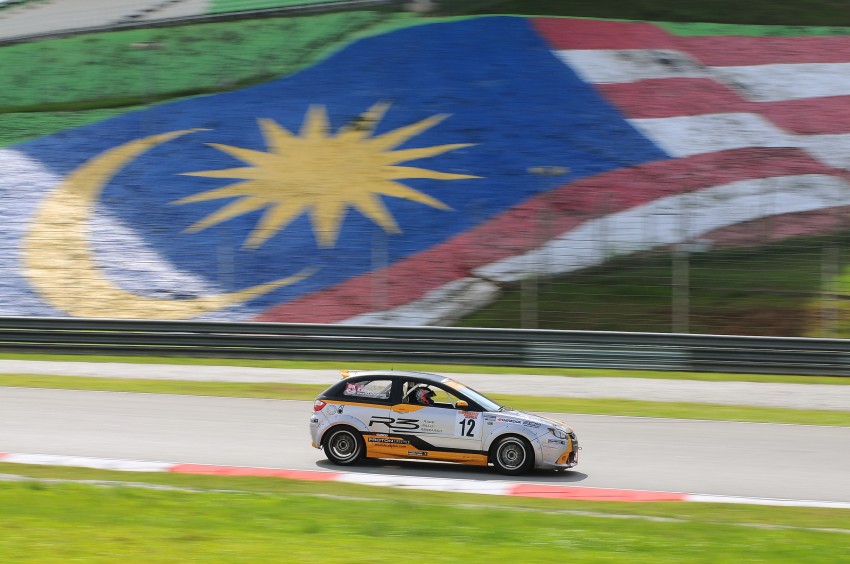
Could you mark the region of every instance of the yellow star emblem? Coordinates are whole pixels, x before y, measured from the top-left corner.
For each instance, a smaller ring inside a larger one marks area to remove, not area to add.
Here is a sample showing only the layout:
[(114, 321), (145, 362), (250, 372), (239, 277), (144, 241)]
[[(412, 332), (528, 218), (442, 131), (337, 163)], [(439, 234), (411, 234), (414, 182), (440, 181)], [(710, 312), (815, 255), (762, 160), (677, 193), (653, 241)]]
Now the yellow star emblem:
[(259, 151), (219, 144), (210, 145), (252, 166), (248, 167), (185, 173), (190, 176), (239, 179), (244, 181), (183, 198), (172, 203), (181, 204), (227, 198), (238, 198), (190, 226), (188, 232), (197, 232), (243, 214), (262, 209), (267, 209), (243, 246), (256, 249), (303, 213), (309, 213), (319, 246), (332, 247), (336, 242), (348, 207), (355, 208), (391, 234), (401, 230), (379, 196), (402, 198), (444, 210), (452, 209), (439, 200), (396, 181), (402, 179), (420, 178), (446, 180), (479, 178), (471, 175), (446, 173), (427, 169), (397, 165), (407, 161), (430, 157), (473, 145), (464, 143), (398, 150), (393, 149), (446, 119), (445, 113), (375, 136), (371, 135), (389, 107), (389, 103), (379, 102), (353, 122), (331, 133), (325, 106), (314, 106), (309, 109), (298, 136), (270, 119), (258, 119), (268, 151)]

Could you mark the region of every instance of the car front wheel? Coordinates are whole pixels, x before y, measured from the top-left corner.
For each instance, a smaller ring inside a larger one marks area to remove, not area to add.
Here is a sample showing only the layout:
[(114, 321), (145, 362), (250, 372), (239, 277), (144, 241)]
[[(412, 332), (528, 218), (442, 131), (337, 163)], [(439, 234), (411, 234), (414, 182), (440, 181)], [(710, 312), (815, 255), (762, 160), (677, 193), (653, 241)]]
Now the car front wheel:
[(533, 466), (534, 460), (534, 456), (530, 446), (527, 441), (519, 437), (513, 436), (508, 436), (498, 440), (491, 452), (491, 459), (497, 470), (501, 473), (509, 475), (518, 475), (526, 472)]
[(349, 427), (340, 428), (332, 430), (323, 445), (323, 449), (328, 459), (333, 463), (339, 465), (351, 465), (356, 463), (363, 455), (364, 448), (362, 439), (358, 433)]

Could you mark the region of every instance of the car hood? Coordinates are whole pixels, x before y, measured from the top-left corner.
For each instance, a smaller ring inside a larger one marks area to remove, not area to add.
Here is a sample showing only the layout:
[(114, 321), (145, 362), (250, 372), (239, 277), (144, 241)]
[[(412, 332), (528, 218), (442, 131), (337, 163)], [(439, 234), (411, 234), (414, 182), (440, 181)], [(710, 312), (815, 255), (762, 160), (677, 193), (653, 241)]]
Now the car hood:
[(520, 419), (523, 421), (527, 421), (540, 424), (542, 426), (549, 426), (559, 428), (570, 431), (573, 431), (572, 427), (561, 421), (525, 412), (514, 410), (510, 410), (496, 413), (498, 421), (499, 417), (507, 419)]

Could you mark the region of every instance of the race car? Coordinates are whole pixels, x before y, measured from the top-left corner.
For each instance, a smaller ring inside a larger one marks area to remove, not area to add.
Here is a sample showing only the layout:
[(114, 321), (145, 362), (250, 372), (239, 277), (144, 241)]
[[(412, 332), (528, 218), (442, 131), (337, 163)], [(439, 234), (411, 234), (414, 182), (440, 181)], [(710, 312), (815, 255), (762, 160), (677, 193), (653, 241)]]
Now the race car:
[(341, 381), (329, 387), (315, 401), (310, 421), (312, 447), (323, 449), (331, 463), (344, 466), (353, 465), (363, 458), (414, 459), (439, 461), (484, 466), (491, 464), (501, 473), (515, 476), (533, 468), (548, 469), (568, 469), (577, 465), (579, 447), (574, 430), (562, 422), (507, 408), (453, 379), (434, 374), (402, 371), (342, 371)]

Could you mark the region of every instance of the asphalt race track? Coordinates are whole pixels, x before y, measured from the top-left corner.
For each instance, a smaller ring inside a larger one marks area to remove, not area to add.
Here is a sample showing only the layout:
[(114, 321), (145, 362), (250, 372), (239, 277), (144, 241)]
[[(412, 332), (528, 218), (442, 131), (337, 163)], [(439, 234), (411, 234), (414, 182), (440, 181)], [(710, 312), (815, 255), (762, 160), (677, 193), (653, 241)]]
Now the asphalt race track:
[[(122, 459), (313, 470), (339, 470), (327, 463), (324, 454), (310, 446), (307, 423), (311, 407), (309, 402), (21, 388), (0, 388), (0, 452), (33, 453)], [(850, 502), (850, 448), (850, 428), (558, 414), (554, 416), (573, 425), (583, 448), (579, 465), (572, 471), (531, 473), (522, 481), (582, 486), (789, 499)], [(424, 462), (369, 461), (350, 470), (370, 473), (489, 480), (507, 479), (488, 469)]]

